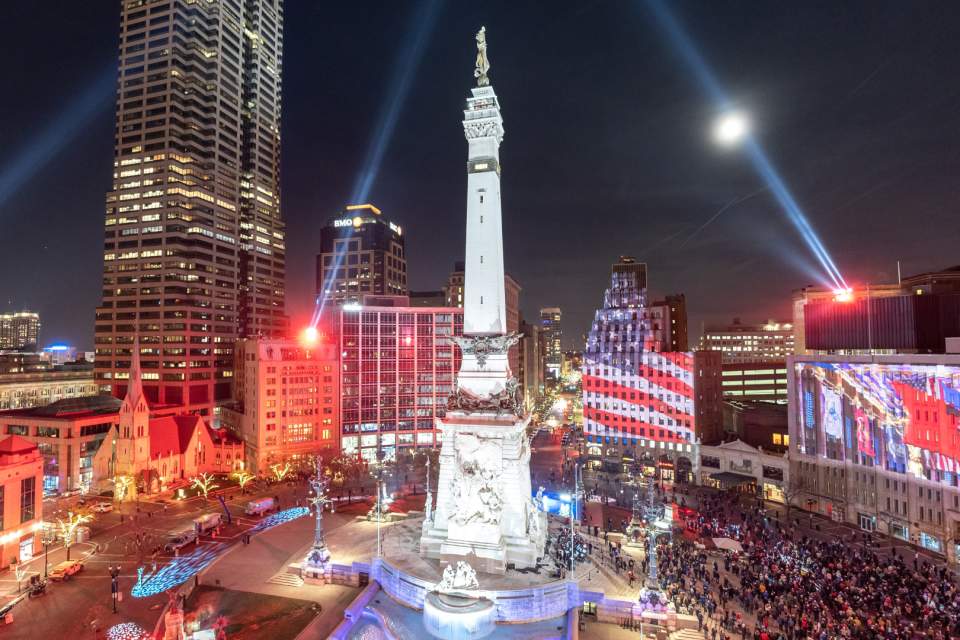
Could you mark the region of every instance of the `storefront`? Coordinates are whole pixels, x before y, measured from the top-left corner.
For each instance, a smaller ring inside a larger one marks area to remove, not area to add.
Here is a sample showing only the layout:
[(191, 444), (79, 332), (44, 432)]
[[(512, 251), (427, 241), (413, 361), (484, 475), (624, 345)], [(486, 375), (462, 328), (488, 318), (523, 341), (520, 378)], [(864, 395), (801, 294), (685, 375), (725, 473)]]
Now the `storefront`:
[(766, 500), (781, 503), (785, 503), (785, 496), (782, 487), (772, 482), (764, 481), (762, 485), (763, 497)]
[(858, 524), (861, 529), (865, 531), (872, 532), (876, 531), (876, 526), (877, 520), (875, 516), (870, 514), (858, 513)]
[(905, 525), (895, 522), (891, 522), (888, 526), (888, 531), (891, 536), (905, 541), (909, 541), (909, 528)]
[(740, 493), (755, 494), (757, 489), (756, 484), (756, 480), (754, 477), (732, 472), (711, 473), (706, 480), (705, 485), (724, 491), (729, 490), (733, 490)]
[(940, 538), (921, 531), (919, 539), (921, 546), (928, 550), (938, 553), (943, 553), (943, 544)]
[(28, 534), (21, 538), (19, 545), (19, 562), (22, 563), (27, 562), (34, 558), (34, 547), (36, 535), (32, 534)]

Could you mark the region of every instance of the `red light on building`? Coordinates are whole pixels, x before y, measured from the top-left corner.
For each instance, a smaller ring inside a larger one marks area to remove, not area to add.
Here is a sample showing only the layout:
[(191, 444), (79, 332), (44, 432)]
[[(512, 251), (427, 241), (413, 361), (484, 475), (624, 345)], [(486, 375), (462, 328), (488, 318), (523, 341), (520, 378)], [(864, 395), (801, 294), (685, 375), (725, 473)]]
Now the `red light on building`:
[(308, 326), (301, 331), (301, 342), (308, 345), (313, 345), (317, 343), (320, 335), (318, 329), (314, 326)]
[(853, 288), (847, 288), (845, 289), (838, 289), (834, 290), (834, 301), (839, 302), (849, 302), (853, 300)]

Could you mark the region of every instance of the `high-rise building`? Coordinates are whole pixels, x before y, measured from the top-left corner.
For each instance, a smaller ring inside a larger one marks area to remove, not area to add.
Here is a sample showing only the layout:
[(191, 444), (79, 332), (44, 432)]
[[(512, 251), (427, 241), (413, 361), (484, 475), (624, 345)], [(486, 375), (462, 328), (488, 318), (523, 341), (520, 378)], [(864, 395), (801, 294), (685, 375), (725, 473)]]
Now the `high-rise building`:
[[(504, 283), (507, 333), (519, 332), (521, 328), (520, 309), (520, 293), (522, 289), (519, 283), (508, 273), (504, 273)], [(454, 269), (450, 274), (443, 290), (446, 300), (446, 306), (464, 308), (464, 262), (459, 261), (454, 263)], [(520, 344), (511, 347), (508, 357), (512, 372), (520, 372)], [(411, 306), (420, 306), (414, 305), (411, 297)]]
[(612, 266), (610, 286), (605, 293), (603, 306), (597, 310), (585, 348), (582, 379), (585, 435), (589, 465), (620, 472), (637, 463), (664, 479), (690, 481), (695, 475), (696, 448), (700, 442), (717, 439), (722, 421), (720, 387), (720, 354), (663, 351), (647, 303), (646, 266), (625, 256)]
[(64, 399), (96, 395), (98, 387), (95, 382), (93, 367), (88, 364), (70, 364), (59, 367), (54, 367), (36, 357), (36, 361), (4, 363), (5, 358), (0, 358), (0, 410), (40, 407)]
[(660, 320), (659, 333), (663, 351), (688, 351), (688, 331), (685, 294), (671, 294), (661, 300), (650, 303), (651, 313), (656, 315)]
[(103, 292), (96, 316), (96, 374), (99, 385), (119, 398), (125, 394), (133, 349), (138, 348), (142, 357), (144, 392), (152, 404), (177, 405), (209, 415), (217, 401), (229, 399), (235, 338), (246, 335), (277, 335), (286, 331), (284, 309), (285, 242), (280, 210), (279, 178), (282, 40), (282, 0), (171, 0), (167, 2), (126, 2), (122, 4), (113, 185), (106, 198)]
[(33, 349), (37, 347), (40, 328), (40, 321), (39, 314), (32, 312), (25, 311), (0, 314), (0, 350)]
[(381, 210), (371, 204), (348, 205), (342, 213), (330, 219), (321, 232), (321, 247), (316, 259), (316, 295), (328, 304), (357, 303), (366, 295), (406, 295), (408, 291), (405, 241), (402, 228), (382, 215)]
[(535, 401), (543, 391), (543, 371), (542, 360), (540, 352), (541, 342), (539, 334), (540, 328), (538, 324), (531, 324), (521, 320), (521, 337), (519, 345), (520, 353), (520, 361), (517, 373), (518, 382), (523, 390), (524, 398), (528, 401)]
[(724, 363), (761, 363), (766, 362), (779, 363), (782, 368), (787, 356), (794, 354), (794, 337), (792, 322), (770, 320), (764, 324), (742, 324), (739, 318), (734, 318), (733, 323), (727, 325), (707, 326), (700, 340), (699, 349), (722, 352)]
[(759, 362), (724, 362), (722, 366), (722, 396), (726, 400), (783, 404), (788, 402), (786, 360), (768, 360)]
[(544, 364), (544, 382), (556, 383), (560, 378), (563, 357), (561, 320), (562, 312), (560, 308), (553, 307), (540, 309), (540, 324), (541, 354)]
[(817, 355), (792, 357), (790, 363), (789, 457), (791, 461), (789, 499), (796, 505), (868, 531), (878, 530), (942, 555), (954, 564), (960, 556), (960, 379), (960, 356), (953, 354), (900, 354), (864, 356)]
[(810, 287), (795, 291), (793, 297), (794, 327), (798, 354), (845, 354), (946, 353), (946, 338), (960, 337), (960, 265), (943, 270), (905, 277), (897, 283), (872, 284), (841, 291)]
[(446, 296), (443, 290), (430, 290), (426, 291), (409, 291), (409, 306), (430, 308), (433, 307), (443, 307), (447, 306), (446, 301)]
[(241, 339), (236, 344), (235, 406), (222, 410), (223, 422), (242, 438), (246, 446), (247, 468), (254, 472), (267, 473), (272, 464), (289, 462), (296, 468), (309, 469), (313, 455), (324, 455), (328, 459), (337, 453), (339, 441), (339, 351), (336, 339), (322, 333), (315, 341), (260, 338)]
[(378, 454), (391, 460), (399, 449), (432, 448), (441, 443), (435, 418), (445, 416), (447, 401), (454, 389), (454, 373), (460, 363), (460, 354), (454, 347), (452, 337), (463, 335), (463, 311), (458, 308), (385, 307), (350, 305), (338, 309), (340, 368), (340, 444), (343, 452), (358, 455), (368, 461), (376, 461)]

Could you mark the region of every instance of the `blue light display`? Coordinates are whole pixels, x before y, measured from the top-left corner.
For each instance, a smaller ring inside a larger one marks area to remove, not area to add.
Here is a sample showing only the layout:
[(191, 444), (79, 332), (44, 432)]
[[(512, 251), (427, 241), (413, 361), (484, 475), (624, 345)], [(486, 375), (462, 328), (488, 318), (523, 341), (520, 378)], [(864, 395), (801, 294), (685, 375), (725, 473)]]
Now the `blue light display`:
[[(190, 554), (178, 557), (156, 571), (144, 576), (144, 567), (138, 569), (138, 581), (131, 590), (131, 596), (138, 598), (149, 597), (171, 589), (185, 582), (211, 564), (225, 547), (218, 545), (213, 546), (199, 546)], [(255, 534), (296, 519), (310, 513), (307, 507), (296, 507), (272, 514), (247, 531), (248, 534)]]

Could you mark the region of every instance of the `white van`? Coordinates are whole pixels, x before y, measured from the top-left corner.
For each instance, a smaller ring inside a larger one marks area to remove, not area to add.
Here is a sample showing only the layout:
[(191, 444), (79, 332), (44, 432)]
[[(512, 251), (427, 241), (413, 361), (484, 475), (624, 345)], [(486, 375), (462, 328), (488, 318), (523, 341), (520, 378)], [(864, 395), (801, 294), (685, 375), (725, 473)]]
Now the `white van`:
[(193, 520), (196, 530), (198, 534), (203, 534), (215, 528), (221, 524), (221, 514), (217, 512), (204, 514), (194, 519)]
[(275, 500), (269, 496), (248, 502), (245, 511), (247, 515), (261, 516), (274, 508)]

